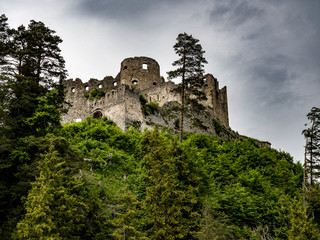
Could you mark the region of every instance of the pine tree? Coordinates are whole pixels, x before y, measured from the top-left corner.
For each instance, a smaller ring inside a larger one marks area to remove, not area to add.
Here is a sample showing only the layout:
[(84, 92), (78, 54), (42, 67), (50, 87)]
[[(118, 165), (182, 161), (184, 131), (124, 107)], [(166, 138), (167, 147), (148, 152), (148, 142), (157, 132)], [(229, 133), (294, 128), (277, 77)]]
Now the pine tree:
[(143, 152), (148, 152), (143, 158), (146, 168), (145, 178), (147, 186), (146, 191), (146, 197), (143, 203), (143, 207), (145, 215), (144, 223), (148, 229), (148, 236), (152, 239), (195, 239), (196, 234), (199, 229), (199, 221), (200, 215), (198, 212), (198, 190), (196, 187), (198, 180), (197, 176), (191, 171), (191, 166), (189, 161), (179, 145), (166, 142), (157, 129), (153, 132), (147, 132), (142, 140), (141, 144)]
[[(0, 66), (6, 64), (6, 60), (5, 58), (8, 53), (8, 40), (9, 42), (8, 33), (8, 25), (7, 20), (9, 19), (5, 16), (7, 15), (2, 14), (1, 16), (0, 14)], [(3, 74), (1, 73), (0, 73), (1, 75)]]
[(207, 62), (203, 55), (206, 52), (202, 50), (202, 46), (199, 44), (199, 40), (194, 38), (186, 33), (178, 35), (176, 44), (173, 47), (176, 53), (180, 58), (172, 63), (173, 66), (178, 66), (177, 70), (169, 71), (168, 73), (169, 79), (180, 78), (182, 81), (180, 86), (181, 92), (181, 103), (180, 126), (180, 136), (179, 141), (182, 142), (183, 128), (184, 117), (185, 99), (185, 90), (187, 89), (192, 92), (193, 95), (197, 95), (199, 97), (205, 97), (205, 95), (198, 90), (199, 84), (199, 79), (200, 75), (204, 72), (203, 66)]
[(129, 190), (128, 184), (125, 189), (125, 193), (119, 198), (119, 204), (117, 207), (116, 217), (111, 221), (115, 229), (111, 235), (114, 239), (121, 240), (125, 240), (144, 239), (143, 235), (144, 234), (137, 229), (138, 223), (137, 219), (138, 213), (137, 208), (140, 203), (135, 195)]
[(228, 219), (225, 218), (227, 217), (219, 216), (214, 216), (214, 214), (211, 205), (210, 207), (210, 202), (207, 200), (204, 204), (202, 212), (201, 229), (201, 231), (197, 238), (200, 240), (213, 240), (228, 239), (232, 239), (230, 224), (228, 223)]
[(303, 207), (302, 201), (300, 201), (296, 199), (294, 199), (291, 210), (291, 227), (289, 231), (288, 232), (288, 239), (291, 240), (315, 240), (320, 238), (320, 236), (316, 231), (310, 220), (309, 220), (307, 216), (306, 211)]
[(23, 219), (17, 225), (14, 235), (14, 239), (70, 239), (79, 237), (84, 226), (83, 221), (87, 208), (82, 197), (79, 194), (84, 183), (68, 174), (69, 169), (65, 166), (65, 162), (58, 156), (58, 152), (51, 147), (49, 151), (44, 157), (43, 161), (39, 165), (40, 174), (32, 184), (32, 188), (29, 193), (25, 205), (26, 213)]
[(62, 86), (58, 78), (63, 78), (66, 76), (65, 63), (61, 55), (61, 51), (58, 46), (62, 41), (60, 37), (56, 36), (54, 31), (48, 28), (41, 22), (31, 21), (27, 29), (23, 25), (15, 29), (10, 29), (3, 23), (2, 23), (5, 40), (2, 40), (2, 45), (6, 46), (5, 61), (1, 65), (1, 91), (0, 98), (1, 107), (5, 115), (2, 122), (7, 129), (6, 134), (12, 138), (19, 137), (33, 134), (36, 130), (34, 127), (26, 123), (26, 119), (33, 117), (37, 108), (40, 106), (39, 98), (46, 98), (48, 92), (55, 89), (58, 93), (56, 96), (55, 106), (58, 110), (62, 109), (64, 101), (64, 92)]
[[(310, 127), (302, 131), (302, 132), (306, 139), (305, 152), (305, 170), (306, 174), (305, 179), (310, 179), (310, 185), (313, 186), (316, 179), (320, 177), (320, 109), (316, 107), (313, 107), (309, 113), (307, 115), (308, 120), (311, 121), (305, 126), (309, 125)], [(304, 187), (307, 184), (305, 183)]]

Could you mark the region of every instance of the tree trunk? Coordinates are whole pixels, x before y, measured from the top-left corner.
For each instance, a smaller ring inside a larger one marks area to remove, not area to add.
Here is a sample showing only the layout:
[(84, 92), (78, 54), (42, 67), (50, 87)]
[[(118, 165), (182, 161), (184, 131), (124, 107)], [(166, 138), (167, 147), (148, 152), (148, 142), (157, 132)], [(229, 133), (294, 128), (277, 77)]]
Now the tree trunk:
[(183, 135), (183, 130), (184, 114), (184, 98), (185, 82), (185, 57), (184, 55), (183, 62), (183, 72), (182, 79), (181, 96), (181, 106), (180, 123), (180, 129), (179, 138), (179, 142), (182, 143)]
[(305, 146), (304, 162), (303, 178), (303, 206), (305, 210), (306, 208), (306, 163), (307, 159), (306, 158), (307, 150), (307, 146)]
[(310, 143), (310, 185), (312, 188), (313, 184), (313, 140), (314, 134), (313, 136), (314, 132), (314, 122), (313, 122), (311, 130)]

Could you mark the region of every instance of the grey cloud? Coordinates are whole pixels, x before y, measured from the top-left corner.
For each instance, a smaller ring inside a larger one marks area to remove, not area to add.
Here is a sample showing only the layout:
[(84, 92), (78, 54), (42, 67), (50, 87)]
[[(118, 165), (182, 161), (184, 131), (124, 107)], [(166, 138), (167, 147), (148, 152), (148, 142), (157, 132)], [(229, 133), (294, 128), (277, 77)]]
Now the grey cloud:
[(290, 102), (293, 98), (293, 94), (289, 91), (288, 86), (290, 79), (290, 75), (287, 69), (275, 68), (263, 66), (256, 66), (253, 70), (253, 74), (254, 76), (251, 81), (252, 86), (254, 94), (255, 94), (254, 98), (259, 100), (270, 106), (275, 105), (282, 105)]
[[(146, 16), (150, 12), (154, 10), (158, 10), (163, 7), (171, 5), (171, 7), (178, 7), (179, 5), (190, 1), (188, 0), (180, 0), (176, 1), (166, 0), (159, 1), (155, 0), (102, 0), (83, 0), (76, 6), (76, 10), (86, 15), (98, 17), (104, 19), (114, 19), (118, 21), (129, 21), (134, 22)], [(148, 19), (151, 21), (153, 19)]]
[(245, 23), (249, 20), (256, 18), (259, 18), (264, 12), (264, 10), (251, 5), (246, 1), (242, 0), (228, 0), (230, 1), (217, 2), (219, 1), (214, 2), (216, 3), (214, 9), (211, 11), (210, 16), (210, 20), (215, 23), (217, 22), (221, 22), (225, 24), (230, 28), (236, 27)]
[(232, 23), (240, 25), (247, 21), (249, 19), (250, 19), (261, 16), (263, 14), (263, 10), (255, 7), (249, 6), (248, 3), (244, 2), (243, 2), (234, 9), (234, 11), (232, 19)]

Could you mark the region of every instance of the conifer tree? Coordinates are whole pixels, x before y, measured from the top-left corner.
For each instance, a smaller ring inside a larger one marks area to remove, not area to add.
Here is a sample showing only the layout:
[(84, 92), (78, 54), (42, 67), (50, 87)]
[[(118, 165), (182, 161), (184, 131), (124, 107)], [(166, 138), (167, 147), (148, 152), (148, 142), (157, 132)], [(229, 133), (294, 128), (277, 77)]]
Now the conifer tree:
[(143, 159), (145, 163), (146, 169), (145, 178), (147, 186), (146, 191), (146, 197), (143, 203), (143, 207), (145, 215), (144, 223), (148, 229), (148, 236), (152, 239), (195, 239), (196, 234), (199, 229), (199, 221), (200, 215), (198, 212), (198, 190), (196, 187), (198, 180), (197, 176), (191, 171), (190, 163), (183, 151), (177, 144), (173, 145), (167, 142), (156, 129), (154, 132), (147, 132), (142, 140), (141, 144), (143, 152), (148, 152)]
[(137, 217), (138, 216), (137, 207), (140, 203), (135, 195), (129, 190), (128, 184), (125, 189), (125, 193), (119, 198), (119, 204), (117, 207), (116, 217), (112, 220), (112, 224), (115, 229), (111, 236), (115, 239), (119, 240), (123, 240), (132, 239), (130, 240), (139, 239), (144, 239), (143, 234), (137, 228), (138, 224)]
[(186, 86), (188, 86), (189, 91), (196, 95), (204, 97), (197, 89), (201, 84), (201, 80), (199, 83), (199, 77), (204, 71), (203, 64), (207, 63), (206, 59), (202, 56), (205, 52), (200, 44), (198, 39), (193, 38), (193, 36), (186, 33), (182, 33), (178, 35), (176, 44), (173, 47), (176, 54), (180, 57), (178, 60), (174, 61), (172, 65), (179, 67), (175, 70), (168, 72), (169, 79), (180, 78), (182, 81), (180, 85), (181, 93), (181, 103), (180, 126), (180, 136), (179, 141), (182, 142), (183, 128), (184, 117), (185, 99)]
[(308, 218), (307, 214), (306, 213), (306, 209), (303, 208), (302, 202), (296, 199), (294, 199), (291, 210), (291, 227), (288, 232), (288, 239), (291, 240), (314, 240), (319, 239), (320, 235), (316, 231), (312, 223)]
[(34, 129), (24, 121), (33, 116), (39, 104), (39, 97), (46, 98), (48, 92), (54, 89), (59, 92), (56, 98), (55, 106), (58, 110), (62, 109), (64, 101), (64, 92), (61, 84), (58, 78), (63, 78), (66, 76), (65, 63), (58, 45), (62, 42), (61, 38), (56, 35), (54, 31), (45, 26), (42, 22), (37, 22), (32, 20), (27, 28), (22, 25), (16, 29), (11, 29), (6, 26), (4, 16), (1, 17), (1, 29), (2, 33), (1, 45), (6, 47), (6, 51), (4, 57), (5, 61), (0, 66), (1, 76), (1, 89), (0, 100), (1, 106), (5, 115), (3, 119), (4, 126), (8, 129), (7, 133), (11, 138), (24, 136), (34, 134)]
[[(7, 15), (2, 14), (1, 16), (0, 14), (0, 66), (4, 65), (6, 63), (6, 59), (5, 58), (8, 53), (8, 40), (9, 42), (8, 33), (8, 25), (7, 20), (9, 19), (5, 16)], [(2, 76), (2, 73), (1, 74)]]
[(306, 174), (305, 179), (310, 179), (310, 185), (313, 186), (316, 179), (320, 177), (320, 109), (316, 107), (313, 107), (309, 113), (308, 112), (307, 116), (309, 123), (305, 125), (310, 127), (302, 131), (306, 139), (305, 152), (305, 170)]
[(79, 238), (82, 230), (84, 226), (83, 222), (84, 216), (87, 211), (87, 207), (84, 202), (83, 198), (79, 194), (84, 183), (72, 176), (68, 175), (68, 169), (65, 165), (65, 162), (58, 156), (58, 152), (51, 147), (49, 151), (44, 157), (43, 161), (39, 165), (40, 174), (32, 184), (32, 188), (29, 193), (25, 205), (26, 213), (23, 219), (17, 225), (14, 235), (14, 239), (68, 239)]

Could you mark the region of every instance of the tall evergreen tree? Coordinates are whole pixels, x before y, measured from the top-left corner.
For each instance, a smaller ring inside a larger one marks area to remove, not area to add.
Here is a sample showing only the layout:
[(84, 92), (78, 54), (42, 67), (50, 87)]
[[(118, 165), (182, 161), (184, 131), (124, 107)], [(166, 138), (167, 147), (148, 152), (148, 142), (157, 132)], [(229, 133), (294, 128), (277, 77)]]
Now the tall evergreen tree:
[[(16, 29), (11, 29), (7, 23), (7, 17), (1, 14), (0, 19), (0, 177), (0, 188), (5, 189), (0, 200), (1, 210), (2, 215), (0, 223), (2, 225), (7, 219), (8, 214), (18, 207), (22, 193), (19, 190), (23, 184), (28, 188), (27, 186), (34, 176), (27, 176), (27, 183), (23, 183), (25, 179), (20, 178), (24, 169), (31, 167), (36, 158), (29, 158), (28, 153), (21, 153), (21, 157), (15, 154), (21, 149), (25, 148), (20, 144), (25, 144), (24, 140), (19, 141), (18, 138), (33, 135), (46, 134), (47, 130), (55, 126), (60, 125), (60, 114), (64, 100), (64, 93), (62, 85), (58, 80), (59, 77), (65, 77), (66, 72), (61, 52), (58, 46), (62, 41), (55, 33), (40, 22), (31, 21), (28, 27), (21, 26)], [(0, 233), (4, 229), (1, 225)]]
[(139, 222), (137, 220), (138, 214), (137, 207), (140, 203), (135, 195), (129, 190), (128, 184), (125, 189), (125, 193), (118, 199), (119, 203), (116, 208), (117, 210), (115, 218), (111, 222), (115, 229), (111, 235), (115, 239), (120, 240), (124, 240), (131, 239), (129, 240), (140, 239), (145, 239), (142, 233), (138, 229)]
[[(2, 14), (1, 16), (0, 14), (0, 123), (3, 123), (6, 112), (7, 105), (5, 99), (6, 94), (2, 86), (4, 85), (6, 81), (4, 71), (6, 69), (7, 61), (7, 55), (9, 51), (8, 40), (9, 42), (8, 31), (9, 27), (7, 22), (8, 18), (7, 19), (6, 15)], [(0, 131), (2, 127), (0, 125)]]
[(305, 152), (305, 179), (310, 179), (310, 185), (312, 186), (314, 185), (314, 181), (320, 177), (320, 108), (313, 107), (307, 115), (309, 122), (306, 126), (310, 126), (302, 131), (302, 132), (306, 139)]
[(143, 159), (145, 163), (146, 169), (145, 179), (147, 184), (146, 193), (146, 197), (143, 203), (145, 215), (145, 224), (148, 229), (148, 236), (152, 239), (194, 239), (199, 229), (199, 223), (200, 215), (198, 212), (198, 191), (197, 187), (198, 177), (192, 172), (190, 163), (186, 156), (178, 145), (166, 142), (157, 129), (153, 132), (147, 132), (142, 140), (141, 145), (144, 152), (148, 152)]
[(79, 239), (82, 230), (84, 226), (83, 221), (84, 215), (87, 211), (87, 207), (84, 202), (84, 200), (79, 193), (84, 183), (68, 174), (69, 169), (65, 165), (65, 161), (59, 157), (58, 153), (52, 146), (49, 151), (44, 157), (43, 161), (39, 165), (40, 174), (32, 184), (32, 188), (28, 195), (25, 205), (26, 212), (25, 216), (17, 225), (16, 233), (14, 235), (14, 239)]
[(0, 14), (0, 66), (4, 65), (6, 62), (6, 61), (5, 57), (8, 52), (8, 45), (7, 45), (9, 40), (8, 35), (8, 25), (7, 20), (9, 19), (5, 16), (7, 15), (2, 14), (1, 16)]
[(200, 75), (204, 72), (203, 64), (207, 63), (206, 59), (202, 56), (205, 52), (200, 44), (198, 39), (193, 38), (193, 36), (186, 33), (182, 33), (178, 35), (176, 44), (173, 47), (175, 52), (179, 57), (179, 59), (173, 62), (172, 66), (177, 66), (177, 70), (169, 71), (168, 73), (169, 79), (180, 78), (182, 81), (180, 85), (181, 91), (181, 103), (180, 126), (180, 136), (179, 141), (182, 142), (183, 128), (184, 117), (185, 99), (186, 85), (189, 91), (191, 91), (194, 95), (203, 96), (197, 89), (199, 86), (199, 79)]
[(297, 240), (295, 239), (304, 240), (314, 240), (319, 239), (320, 236), (315, 229), (315, 228), (312, 223), (308, 218), (305, 210), (302, 205), (302, 202), (296, 199), (294, 199), (291, 210), (291, 222), (290, 220), (291, 227), (288, 232), (288, 239), (291, 240)]
[[(26, 123), (26, 119), (33, 117), (37, 108), (42, 103), (39, 98), (46, 98), (48, 92), (54, 89), (59, 93), (56, 96), (55, 106), (58, 110), (62, 109), (64, 100), (64, 92), (61, 84), (58, 78), (63, 78), (66, 76), (65, 63), (58, 45), (62, 42), (61, 38), (55, 35), (55, 32), (47, 27), (41, 22), (31, 21), (27, 29), (23, 26), (13, 29), (5, 28), (4, 32), (6, 33), (6, 41), (2, 40), (2, 45), (5, 44), (7, 51), (5, 58), (6, 62), (1, 65), (1, 87), (2, 91), (1, 98), (2, 108), (5, 115), (3, 119), (3, 124), (10, 130), (6, 132), (11, 138), (24, 136), (32, 134), (36, 131), (31, 125)], [(5, 26), (4, 16), (2, 25)]]

